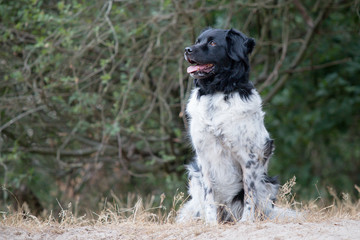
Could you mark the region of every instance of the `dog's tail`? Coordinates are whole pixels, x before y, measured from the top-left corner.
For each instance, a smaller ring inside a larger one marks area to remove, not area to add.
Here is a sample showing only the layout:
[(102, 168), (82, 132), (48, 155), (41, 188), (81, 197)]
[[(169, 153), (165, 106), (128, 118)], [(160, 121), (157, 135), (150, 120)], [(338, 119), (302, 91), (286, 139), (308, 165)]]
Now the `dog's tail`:
[(271, 212), (270, 211), (267, 215), (269, 219), (276, 220), (304, 220), (305, 217), (303, 213), (298, 211), (287, 208), (277, 207), (279, 206), (274, 206), (274, 207)]

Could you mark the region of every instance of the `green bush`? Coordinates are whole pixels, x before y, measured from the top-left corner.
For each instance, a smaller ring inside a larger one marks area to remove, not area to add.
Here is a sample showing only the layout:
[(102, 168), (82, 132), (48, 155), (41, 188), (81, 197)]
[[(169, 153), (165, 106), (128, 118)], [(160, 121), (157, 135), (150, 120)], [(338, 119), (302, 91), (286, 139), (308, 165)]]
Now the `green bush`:
[(27, 200), (34, 210), (57, 208), (57, 202), (81, 201), (83, 210), (97, 207), (102, 198), (111, 197), (110, 190), (123, 197), (128, 192), (136, 192), (142, 195), (153, 194), (159, 196), (163, 191), (170, 197), (178, 191), (186, 191), (186, 178), (183, 165), (191, 159), (193, 154), (187, 137), (185, 107), (192, 83), (185, 71), (186, 64), (182, 56), (184, 47), (192, 43), (199, 32), (207, 26), (239, 29), (258, 40), (252, 59), (252, 79), (263, 95), (267, 126), (278, 147), (270, 168), (272, 174), (280, 175), (283, 183), (293, 175), (297, 175), (297, 194), (304, 199), (320, 195), (326, 197), (324, 190), (329, 184), (339, 191), (352, 191), (354, 183), (360, 183), (360, 153), (359, 146), (360, 90), (358, 76), (360, 72), (359, 9), (358, 1), (281, 1), (251, 1), (247, 4), (240, 1), (94, 1), (66, 1), (22, 0), (18, 1), (0, 1), (0, 74), (1, 80), (0, 129), (0, 183), (7, 191), (2, 191), (2, 203), (16, 202), (10, 192), (21, 202)]

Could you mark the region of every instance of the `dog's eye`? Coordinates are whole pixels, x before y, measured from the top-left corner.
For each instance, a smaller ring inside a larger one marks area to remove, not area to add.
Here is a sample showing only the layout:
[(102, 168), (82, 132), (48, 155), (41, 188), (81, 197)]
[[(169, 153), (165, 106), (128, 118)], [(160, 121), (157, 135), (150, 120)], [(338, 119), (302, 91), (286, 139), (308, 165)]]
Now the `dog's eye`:
[(216, 44), (213, 40), (209, 42), (209, 45), (214, 46), (216, 46)]
[(198, 40), (200, 39), (196, 40), (195, 44), (197, 44), (201, 41)]

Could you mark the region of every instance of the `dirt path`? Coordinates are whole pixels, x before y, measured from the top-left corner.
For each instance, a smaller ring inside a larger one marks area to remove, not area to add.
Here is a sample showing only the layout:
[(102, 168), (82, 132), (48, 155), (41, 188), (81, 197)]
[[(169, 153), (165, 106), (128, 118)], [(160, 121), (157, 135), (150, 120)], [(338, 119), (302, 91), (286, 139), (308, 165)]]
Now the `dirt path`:
[(42, 239), (70, 240), (113, 239), (204, 239), (208, 240), (213, 239), (274, 239), (279, 240), (286, 239), (327, 239), (325, 240), (334, 239), (360, 239), (360, 220), (328, 220), (321, 222), (297, 222), (280, 223), (270, 222), (244, 223), (233, 225), (206, 226), (200, 223), (182, 225), (168, 224), (134, 223), (128, 222), (116, 224), (75, 227), (55, 226), (36, 226), (26, 225), (19, 227), (3, 226), (0, 221), (0, 239)]

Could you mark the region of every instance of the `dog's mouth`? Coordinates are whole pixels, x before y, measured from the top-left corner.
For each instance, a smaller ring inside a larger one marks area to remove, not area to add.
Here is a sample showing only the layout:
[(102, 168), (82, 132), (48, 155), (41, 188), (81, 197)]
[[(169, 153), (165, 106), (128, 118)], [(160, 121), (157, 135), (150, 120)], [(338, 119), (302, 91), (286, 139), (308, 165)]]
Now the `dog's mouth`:
[(198, 79), (206, 78), (214, 74), (214, 68), (215, 68), (214, 64), (208, 63), (210, 64), (201, 64), (196, 62), (189, 59), (187, 59), (189, 63), (194, 64), (187, 68), (187, 73), (189, 73), (191, 77)]
[(187, 68), (187, 73), (192, 74), (206, 73), (206, 74), (210, 73), (213, 69), (214, 68), (214, 64), (194, 64), (196, 65), (192, 65)]
[(187, 68), (187, 73), (190, 74), (191, 77), (198, 79), (206, 78), (214, 74), (215, 70), (215, 65), (211, 63), (200, 63), (196, 61), (186, 53), (185, 52), (184, 56), (187, 62), (188, 61), (192, 65)]

